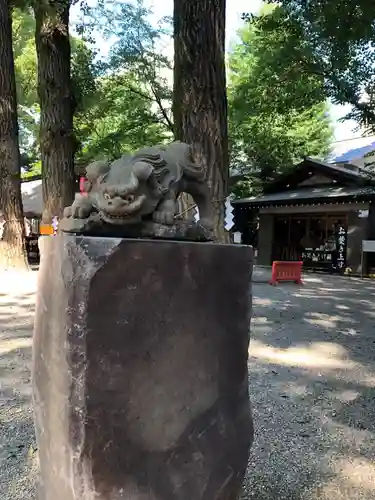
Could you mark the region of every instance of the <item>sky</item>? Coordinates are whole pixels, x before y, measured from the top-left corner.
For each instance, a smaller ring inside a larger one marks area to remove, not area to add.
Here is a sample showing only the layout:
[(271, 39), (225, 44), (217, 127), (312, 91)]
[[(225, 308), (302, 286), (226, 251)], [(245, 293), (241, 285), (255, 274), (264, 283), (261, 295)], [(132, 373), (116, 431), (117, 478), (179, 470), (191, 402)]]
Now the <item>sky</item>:
[[(227, 0), (226, 27), (226, 44), (228, 49), (230, 44), (236, 40), (236, 33), (242, 24), (241, 15), (244, 11), (254, 13), (258, 12), (261, 5), (261, 0)], [(331, 115), (334, 123), (335, 133), (335, 140), (340, 142), (353, 137), (357, 137), (360, 133), (355, 131), (356, 123), (350, 119), (341, 124), (338, 120), (350, 111), (350, 106), (341, 106), (331, 105)], [(154, 13), (149, 19), (156, 22), (166, 16), (172, 16), (173, 12), (173, 0), (144, 0), (145, 7), (149, 7)], [(104, 56), (108, 53), (110, 46), (110, 41), (100, 40), (99, 46), (102, 55)], [(163, 47), (163, 53), (169, 56), (173, 56), (173, 42)], [(72, 21), (77, 16), (78, 8), (73, 6)], [(88, 0), (88, 4), (95, 4), (97, 0)]]
[[(231, 40), (235, 37), (236, 32), (242, 24), (241, 15), (244, 12), (251, 12), (256, 13), (259, 9), (261, 4), (261, 0), (227, 0), (226, 30), (227, 36), (227, 47)], [(155, 20), (159, 19), (164, 16), (171, 16), (173, 13), (173, 0), (145, 0), (145, 4), (149, 6), (153, 10)]]

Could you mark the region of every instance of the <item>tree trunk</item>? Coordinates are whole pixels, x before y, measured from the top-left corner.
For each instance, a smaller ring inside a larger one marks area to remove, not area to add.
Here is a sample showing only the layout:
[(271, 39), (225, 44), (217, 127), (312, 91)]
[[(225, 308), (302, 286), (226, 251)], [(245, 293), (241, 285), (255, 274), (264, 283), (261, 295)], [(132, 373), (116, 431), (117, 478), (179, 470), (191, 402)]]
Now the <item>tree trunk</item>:
[(178, 219), (189, 221), (194, 221), (194, 216), (196, 212), (196, 205), (192, 197), (186, 193), (181, 193), (177, 201), (177, 211)]
[(74, 197), (75, 188), (74, 159), (76, 144), (73, 131), (73, 119), (74, 109), (71, 80), (71, 52), (69, 34), (69, 18), (70, 0), (35, 0), (34, 5), (36, 24), (36, 31), (35, 36), (38, 61), (38, 91), (41, 112), (40, 121), (40, 144), (42, 167), (43, 191), (44, 208), (43, 217), (44, 222), (50, 223), (53, 216), (61, 217), (64, 207), (70, 205)]
[(8, 0), (0, 0), (0, 212), (2, 212), (2, 237), (0, 243), (0, 268), (18, 267), (25, 268), (27, 265), (24, 232), (24, 226), (20, 174), (20, 160), (17, 113), (16, 85), (15, 78), (14, 59), (12, 45), (12, 19)]
[(228, 233), (224, 230), (225, 202), (229, 173), (227, 115), (226, 79), (225, 66), (225, 0), (174, 0), (174, 46), (175, 52), (173, 109), (176, 139), (192, 144), (195, 160), (206, 168), (206, 178), (211, 191), (215, 210), (215, 235), (218, 241), (228, 242)]

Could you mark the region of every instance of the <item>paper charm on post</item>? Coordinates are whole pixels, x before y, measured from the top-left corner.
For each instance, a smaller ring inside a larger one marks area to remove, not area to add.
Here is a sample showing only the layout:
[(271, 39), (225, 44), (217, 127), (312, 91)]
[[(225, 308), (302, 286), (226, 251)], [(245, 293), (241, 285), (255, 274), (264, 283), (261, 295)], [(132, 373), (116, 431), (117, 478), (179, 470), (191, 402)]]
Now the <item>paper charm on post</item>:
[(230, 197), (226, 198), (225, 207), (226, 211), (225, 216), (225, 229), (228, 231), (232, 229), (234, 225), (233, 206), (232, 206)]

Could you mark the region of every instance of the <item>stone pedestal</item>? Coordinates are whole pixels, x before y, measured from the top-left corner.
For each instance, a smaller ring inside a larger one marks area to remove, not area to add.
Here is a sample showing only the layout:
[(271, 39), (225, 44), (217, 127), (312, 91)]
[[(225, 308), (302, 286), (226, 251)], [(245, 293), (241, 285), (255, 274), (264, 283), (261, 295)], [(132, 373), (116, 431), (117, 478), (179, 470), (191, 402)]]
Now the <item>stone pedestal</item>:
[(41, 242), (41, 263), (34, 338), (33, 380), (36, 428), (41, 472), (38, 500), (233, 500), (238, 495), (247, 463), (253, 432), (248, 396), (247, 354), (251, 303), (250, 287), (253, 251), (248, 247), (202, 243), (85, 237), (62, 234), (54, 237), (44, 237)]

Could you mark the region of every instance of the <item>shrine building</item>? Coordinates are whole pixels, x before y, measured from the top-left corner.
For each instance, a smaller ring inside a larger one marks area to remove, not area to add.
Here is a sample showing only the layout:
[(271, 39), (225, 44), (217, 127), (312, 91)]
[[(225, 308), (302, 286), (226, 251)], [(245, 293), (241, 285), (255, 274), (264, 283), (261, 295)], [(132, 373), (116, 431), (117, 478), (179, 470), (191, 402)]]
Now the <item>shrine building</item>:
[(253, 244), (254, 223), (257, 227), (257, 265), (271, 265), (274, 260), (289, 261), (302, 260), (305, 269), (322, 270), (333, 272), (347, 272), (355, 274), (367, 273), (375, 269), (375, 253), (362, 253), (362, 240), (375, 240), (375, 178), (366, 170), (355, 166), (330, 164), (307, 157), (290, 172), (281, 176), (266, 188), (261, 196), (253, 197), (234, 201), (235, 229), (242, 234), (242, 244)]

